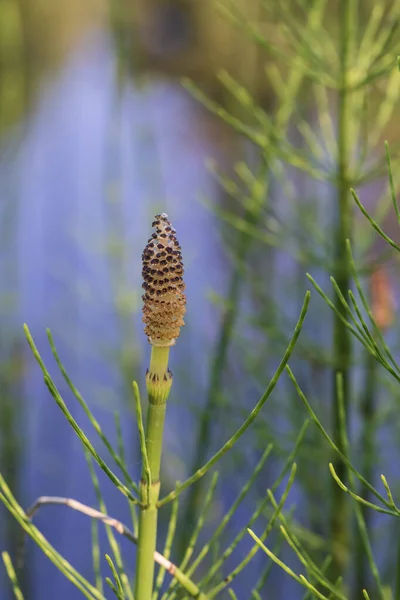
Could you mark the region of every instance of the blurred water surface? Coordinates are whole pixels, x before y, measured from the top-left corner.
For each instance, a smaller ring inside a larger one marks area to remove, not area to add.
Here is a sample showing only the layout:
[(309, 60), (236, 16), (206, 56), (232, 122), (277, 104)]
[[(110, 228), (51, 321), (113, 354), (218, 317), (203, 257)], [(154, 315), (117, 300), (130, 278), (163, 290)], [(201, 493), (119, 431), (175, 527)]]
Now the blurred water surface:
[[(190, 373), (190, 386), (182, 385), (188, 404), (200, 400), (207, 363), (207, 351), (215, 335), (215, 315), (206, 294), (209, 289), (222, 293), (225, 283), (224, 262), (214, 218), (197, 198), (201, 191), (212, 201), (216, 191), (204, 168), (205, 157), (213, 153), (205, 136), (194, 136), (192, 121), (197, 118), (195, 106), (176, 85), (162, 81), (137, 88), (133, 83), (120, 93), (117, 86), (115, 58), (108, 38), (99, 34), (86, 41), (44, 91), (24, 130), (4, 146), (1, 174), (2, 204), (16, 214), (7, 254), (7, 277), (1, 281), (5, 289), (13, 285), (17, 294), (11, 317), (15, 326), (27, 322), (39, 348), (62, 390), (66, 392), (48, 347), (45, 328), (50, 327), (65, 366), (107, 434), (115, 439), (113, 410), (119, 410), (128, 447), (129, 467), (138, 476), (138, 455), (131, 397), (126, 397), (116, 357), (122, 343), (132, 350), (133, 377), (143, 385), (144, 362), (150, 351), (141, 325), (141, 252), (150, 234), (152, 217), (158, 210), (170, 213), (185, 253), (188, 304), (187, 331), (173, 353), (172, 367), (176, 373), (187, 356), (195, 357), (197, 368)], [(25, 354), (24, 416), (23, 502), (28, 503), (42, 494), (68, 496), (93, 504), (94, 499), (81, 446), (47, 392), (38, 367), (27, 350)], [(90, 525), (66, 509), (44, 509), (37, 519), (46, 536), (90, 578)], [(33, 551), (31, 598), (79, 598), (79, 593), (68, 585), (45, 558)], [(190, 410), (171, 404), (166, 435), (166, 448), (177, 457), (187, 456), (191, 428), (181, 426), (190, 420)], [(127, 513), (126, 504), (105, 486), (105, 496), (110, 514)], [(116, 300), (131, 307), (131, 329), (121, 330), (116, 313)], [(112, 249), (123, 241), (127, 260), (117, 259), (122, 275), (115, 283)], [(82, 422), (82, 413), (69, 396), (71, 413)], [(184, 463), (177, 470), (185, 477)], [(176, 396), (181, 392), (177, 376)]]

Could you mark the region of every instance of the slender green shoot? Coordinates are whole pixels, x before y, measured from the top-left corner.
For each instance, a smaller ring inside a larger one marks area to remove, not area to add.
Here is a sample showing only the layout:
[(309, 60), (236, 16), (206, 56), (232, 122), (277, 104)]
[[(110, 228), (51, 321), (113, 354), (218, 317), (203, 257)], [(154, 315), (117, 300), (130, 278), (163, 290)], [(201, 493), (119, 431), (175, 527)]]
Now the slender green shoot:
[(214, 496), (218, 479), (218, 472), (215, 472), (212, 477), (211, 483), (208, 491), (205, 497), (204, 503), (202, 509), (199, 514), (196, 526), (189, 540), (187, 548), (182, 561), (180, 565), (180, 569), (186, 573), (186, 568), (193, 554), (196, 543), (204, 524)]
[(61, 556), (35, 526), (31, 522), (27, 515), (20, 506), (15, 499), (0, 473), (0, 499), (24, 530), (35, 542), (44, 553), (72, 584), (75, 585), (88, 600), (104, 600), (104, 596), (73, 567), (66, 559)]
[(192, 576), (201, 563), (207, 555), (215, 541), (221, 537), (232, 517), (249, 492), (256, 478), (265, 464), (265, 463), (270, 455), (273, 448), (272, 444), (269, 444), (260, 459), (251, 476), (243, 487), (230, 508), (226, 513), (217, 528), (208, 541), (203, 547), (196, 558), (187, 570), (187, 575)]
[(96, 520), (92, 520), (91, 525), (92, 547), (92, 558), (94, 575), (96, 588), (98, 589), (100, 593), (103, 593), (103, 582), (101, 572), (101, 558), (99, 540), (99, 532), (98, 523)]
[[(217, 594), (230, 584), (234, 579), (245, 567), (255, 555), (260, 547), (256, 544), (251, 549), (246, 556), (236, 568), (232, 570), (229, 574), (225, 576), (223, 581), (217, 585), (209, 592), (209, 596), (211, 599), (215, 598)], [(260, 538), (262, 542), (267, 538), (273, 527), (275, 522), (283, 508), (290, 490), (293, 484), (297, 467), (295, 463), (292, 466), (291, 472), (286, 486), (279, 503), (275, 509), (273, 514)]]
[[(379, 595), (381, 600), (386, 600), (386, 595), (373, 554), (364, 516), (360, 506), (357, 502), (354, 505), (356, 518), (361, 540), (365, 551), (370, 569), (376, 584)], [(338, 378), (338, 400), (340, 412), (340, 418), (344, 420), (344, 411), (342, 389), (342, 381), (340, 375)], [(349, 442), (346, 430), (343, 427), (342, 432), (343, 439), (342, 439), (345, 456), (349, 457)], [(390, 504), (396, 509), (391, 492), (384, 476), (382, 476)], [(354, 473), (349, 469), (349, 480), (351, 485), (354, 485)]]
[[(340, 600), (346, 600), (344, 596), (339, 589), (336, 588), (325, 574), (323, 568), (318, 567), (314, 561), (305, 549), (298, 538), (293, 531), (287, 519), (281, 511), (278, 517), (282, 524), (280, 530), (285, 540), (295, 553), (300, 562), (307, 570), (310, 577), (316, 580), (318, 584), (324, 586), (332, 595)], [(271, 491), (269, 494), (272, 505), (276, 509), (278, 505)], [(328, 556), (326, 560), (331, 563), (332, 557)]]
[[(124, 443), (122, 433), (119, 413), (115, 410), (114, 415), (117, 439), (118, 441), (118, 452), (122, 462), (126, 465), (126, 455)], [(131, 515), (133, 531), (136, 538), (138, 534), (138, 521), (137, 508), (134, 504), (130, 502), (129, 507)], [(125, 482), (128, 487), (129, 484), (129, 480), (125, 477)]]
[(125, 597), (121, 581), (117, 570), (111, 558), (107, 553), (105, 557), (108, 564), (109, 565), (112, 572), (115, 583), (115, 585), (112, 589), (117, 592), (117, 596), (119, 600), (125, 600)]
[[(266, 585), (271, 572), (273, 566), (273, 562), (269, 561), (260, 576), (256, 584), (254, 589), (252, 591), (252, 595), (254, 600), (258, 600), (261, 598), (260, 593)], [(283, 538), (279, 537), (274, 547), (274, 554), (279, 555), (283, 542)]]
[[(108, 523), (104, 520), (108, 542), (112, 551), (113, 558), (118, 568), (123, 585), (125, 590), (126, 596), (128, 600), (133, 600), (133, 596), (129, 579), (125, 571), (120, 546), (115, 537), (112, 530), (113, 525), (115, 527), (114, 523)], [(107, 515), (107, 508), (101, 493), (99, 483), (92, 461), (91, 456), (86, 449), (85, 454), (86, 458), (99, 509), (102, 514)], [(97, 523), (97, 518), (92, 521)]]
[(151, 473), (148, 456), (146, 445), (146, 440), (142, 416), (141, 401), (139, 389), (137, 384), (134, 380), (133, 384), (133, 388), (135, 401), (135, 405), (137, 424), (139, 435), (140, 444), (140, 448), (143, 464), (143, 472), (145, 476), (146, 480), (147, 488), (147, 503), (150, 504), (150, 491), (152, 478)]
[(101, 426), (93, 415), (84, 399), (70, 378), (58, 354), (52, 335), (51, 330), (47, 328), (46, 332), (53, 355), (60, 370), (69, 388), (79, 403), (99, 437), (106, 447), (114, 461), (121, 470), (130, 487), (137, 493), (139, 493), (139, 489), (136, 483), (132, 479), (126, 469), (124, 462), (114, 449), (102, 430)]
[(337, 453), (340, 458), (359, 480), (388, 510), (385, 514), (390, 514), (397, 517), (397, 513), (392, 508), (389, 502), (375, 489), (373, 485), (364, 478), (350, 462), (347, 458), (336, 445), (323, 426), (302, 391), (292, 371), (287, 365), (286, 370), (293, 384), (311, 419), (332, 448)]
[(24, 600), (22, 592), (19, 585), (15, 570), (8, 552), (2, 552), (2, 557), (5, 568), (9, 579), (12, 585), (13, 592), (16, 600)]
[(391, 161), (390, 151), (389, 149), (389, 145), (387, 141), (385, 141), (385, 150), (388, 169), (389, 184), (392, 202), (396, 215), (399, 225), (400, 223), (400, 211), (396, 197)]
[(43, 373), (43, 377), (47, 387), (62, 412), (84, 446), (90, 453), (115, 486), (118, 489), (135, 504), (139, 504), (139, 501), (132, 493), (112, 471), (106, 464), (97, 452), (91, 442), (72, 416), (60, 394), (55, 384), (46, 368), (39, 352), (34, 342), (27, 325), (24, 325), (24, 329), (27, 340), (32, 352), (40, 367)]
[(387, 235), (381, 228), (377, 222), (373, 219), (358, 197), (354, 189), (351, 189), (350, 191), (356, 204), (375, 230), (391, 247), (400, 252), (400, 246), (394, 242), (394, 240)]
[[(203, 586), (216, 576), (223, 565), (233, 552), (245, 535), (247, 528), (252, 526), (259, 516), (264, 513), (268, 505), (271, 501), (271, 494), (278, 488), (288, 471), (292, 471), (288, 481), (289, 489), (292, 484), (291, 479), (295, 474), (295, 467), (293, 467), (293, 460), (297, 453), (299, 447), (302, 441), (306, 431), (307, 425), (305, 424), (300, 432), (293, 449), (285, 463), (279, 476), (275, 481), (271, 490), (268, 491), (266, 496), (252, 514), (248, 522), (238, 533), (229, 546), (214, 563), (207, 575), (200, 581)], [(279, 517), (280, 511), (277, 511), (278, 506), (273, 506), (273, 507)]]
[(118, 589), (114, 584), (112, 580), (108, 577), (107, 578), (106, 576), (105, 581), (110, 588), (113, 592), (117, 599), (118, 600), (125, 600), (121, 596)]
[(307, 589), (312, 591), (315, 596), (321, 600), (329, 600), (329, 598), (318, 591), (304, 576), (300, 575), (299, 576), (282, 561), (270, 550), (269, 550), (251, 529), (248, 529), (248, 532), (253, 539), (256, 543), (265, 553), (268, 557), (280, 567), (285, 572), (296, 581)]
[[(269, 445), (262, 456), (254, 472), (239, 494), (235, 501), (207, 543), (203, 547), (195, 560), (186, 572), (188, 576), (192, 576), (195, 571), (216, 542), (221, 536), (234, 513), (247, 494), (253, 483), (255, 478), (264, 465), (272, 450), (272, 445)], [(226, 550), (222, 553), (218, 552), (217, 558), (213, 559), (213, 565), (205, 577), (201, 580), (200, 585), (203, 587), (218, 576), (223, 566), (245, 535), (248, 526), (251, 526), (265, 510), (271, 499), (267, 496), (254, 511), (245, 527), (240, 530)], [(308, 419), (303, 425), (293, 448), (290, 454), (284, 464), (280, 474), (272, 486), (272, 490), (276, 490), (279, 486), (286, 475), (293, 467), (293, 460), (303, 439), (309, 423)], [(170, 595), (164, 594), (161, 600), (174, 600), (176, 594), (174, 592)], [(171, 590), (175, 587), (175, 582), (172, 581)]]

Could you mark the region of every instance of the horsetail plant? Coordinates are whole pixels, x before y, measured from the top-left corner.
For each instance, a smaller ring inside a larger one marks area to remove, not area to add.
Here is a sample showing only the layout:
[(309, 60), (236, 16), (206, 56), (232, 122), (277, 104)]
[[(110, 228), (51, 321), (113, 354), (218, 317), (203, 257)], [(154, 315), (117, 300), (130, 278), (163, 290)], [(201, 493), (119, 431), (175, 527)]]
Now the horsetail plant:
[(143, 321), (145, 325), (145, 332), (152, 347), (149, 369), (146, 374), (146, 384), (148, 395), (148, 408), (145, 444), (142, 448), (143, 467), (140, 485), (140, 497), (141, 501), (139, 525), (139, 539), (137, 557), (135, 588), (135, 597), (144, 600), (151, 600), (153, 590), (154, 568), (154, 553), (156, 548), (157, 526), (157, 506), (160, 489), (160, 468), (166, 404), (172, 384), (172, 375), (168, 367), (168, 363), (170, 347), (174, 345), (184, 323), (183, 317), (186, 307), (185, 285), (183, 281), (183, 265), (180, 245), (166, 213), (156, 216), (152, 226), (156, 228), (145, 248), (142, 256), (143, 264), (142, 273), (144, 281), (142, 286), (145, 291), (143, 298)]
[[(55, 360), (65, 381), (85, 413), (98, 436), (123, 474), (126, 485), (108, 466), (70, 412), (44, 362), (27, 326), (24, 327), (29, 346), (40, 367), (47, 388), (83, 445), (100, 509), (95, 509), (71, 498), (55, 496), (41, 496), (26, 512), (20, 505), (0, 473), (0, 499), (22, 528), (71, 583), (89, 600), (105, 600), (100, 570), (98, 535), (92, 536), (95, 585), (80, 574), (46, 539), (32, 521), (39, 508), (51, 505), (65, 506), (104, 524), (107, 528), (112, 557), (109, 553), (104, 555), (112, 576), (104, 579), (119, 600), (148, 600), (160, 597), (163, 573), (167, 572), (172, 578), (162, 598), (172, 599), (183, 590), (188, 596), (200, 600), (210, 600), (226, 590), (232, 597), (233, 590), (229, 586), (256, 553), (256, 547), (224, 578), (222, 568), (246, 533), (246, 527), (242, 529), (230, 545), (216, 558), (215, 567), (196, 584), (190, 577), (211, 550), (211, 544), (220, 540), (223, 531), (251, 486), (272, 450), (272, 446), (268, 445), (259, 464), (208, 543), (192, 558), (197, 538), (204, 523), (204, 517), (195, 529), (182, 564), (175, 564), (169, 560), (173, 531), (176, 525), (179, 494), (202, 477), (230, 450), (254, 421), (274, 389), (287, 364), (299, 337), (311, 297), (307, 291), (296, 326), (282, 359), (260, 399), (240, 426), (205, 464), (182, 483), (177, 483), (174, 491), (159, 500), (159, 481), (163, 431), (166, 403), (172, 383), (172, 376), (168, 368), (168, 355), (180, 332), (186, 307), (181, 250), (167, 216), (158, 215), (153, 225), (156, 230), (143, 252), (144, 300), (143, 318), (147, 335), (152, 348), (150, 363), (146, 376), (149, 403), (146, 434), (143, 425), (139, 389), (135, 381), (133, 385), (143, 465), (141, 481), (138, 486), (130, 477), (124, 463), (124, 451), (120, 448), (117, 454), (80, 393), (74, 385), (61, 361), (49, 330), (48, 337)], [(97, 478), (91, 463), (92, 458), (127, 500), (134, 512), (139, 509), (138, 535), (136, 531), (136, 518), (133, 519), (134, 531), (107, 514)], [(281, 500), (274, 508), (261, 537), (262, 541), (268, 536), (284, 504), (295, 475), (296, 464), (292, 462), (306, 430), (303, 426), (293, 451), (272, 488), (276, 489), (290, 468), (291, 472)], [(132, 590), (118, 543), (112, 533), (112, 529), (138, 547), (134, 595)], [(171, 520), (164, 555), (156, 550), (158, 509), (172, 501)], [(267, 495), (248, 520), (247, 527), (263, 516), (264, 511), (271, 498)], [(218, 480), (215, 472), (205, 503), (204, 516), (210, 504)], [(18, 600), (23, 596), (8, 562), (7, 571)], [(155, 563), (161, 568), (153, 591)]]

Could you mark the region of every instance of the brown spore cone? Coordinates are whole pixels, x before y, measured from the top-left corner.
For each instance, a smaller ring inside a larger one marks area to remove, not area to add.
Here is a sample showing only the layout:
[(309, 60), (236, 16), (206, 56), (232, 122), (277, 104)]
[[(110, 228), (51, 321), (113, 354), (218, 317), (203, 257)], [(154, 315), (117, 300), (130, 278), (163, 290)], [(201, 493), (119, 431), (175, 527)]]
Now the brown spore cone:
[(152, 225), (155, 229), (144, 250), (142, 256), (143, 266), (142, 270), (143, 282), (142, 286), (145, 291), (143, 297), (143, 321), (145, 325), (145, 332), (152, 346), (167, 347), (174, 345), (184, 323), (184, 315), (186, 311), (186, 297), (184, 293), (185, 287), (183, 280), (184, 271), (181, 250), (175, 231), (170, 222), (166, 212), (156, 216)]

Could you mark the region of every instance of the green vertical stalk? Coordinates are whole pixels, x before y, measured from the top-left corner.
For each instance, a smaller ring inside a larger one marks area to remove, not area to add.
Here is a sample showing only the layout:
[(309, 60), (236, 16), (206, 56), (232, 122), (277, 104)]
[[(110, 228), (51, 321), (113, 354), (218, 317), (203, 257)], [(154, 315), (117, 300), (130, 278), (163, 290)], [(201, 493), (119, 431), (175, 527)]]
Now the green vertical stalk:
[[(377, 383), (377, 373), (376, 371), (377, 363), (374, 357), (367, 350), (366, 354), (365, 373), (365, 387), (361, 407), (361, 415), (363, 424), (362, 441), (360, 452), (362, 459), (362, 467), (361, 471), (366, 480), (373, 484), (374, 465), (375, 419), (375, 398)], [(355, 579), (353, 596), (355, 600), (359, 600), (363, 599), (362, 589), (367, 587), (368, 562), (365, 554), (363, 541), (361, 533), (357, 531), (356, 539), (355, 560)], [(370, 520), (371, 510), (363, 504), (360, 507), (367, 532), (370, 528)], [(363, 489), (363, 496), (367, 501), (371, 501), (369, 489)]]
[(399, 524), (397, 524), (397, 533), (398, 531), (397, 540), (398, 540), (397, 545), (397, 550), (396, 557), (397, 563), (395, 569), (396, 567), (395, 583), (394, 600), (400, 600), (400, 531)]
[(142, 504), (140, 510), (138, 543), (135, 586), (135, 600), (151, 600), (152, 596), (154, 576), (154, 553), (156, 549), (157, 527), (158, 512), (157, 507), (160, 489), (160, 471), (166, 403), (172, 382), (172, 376), (168, 370), (169, 348), (162, 348), (153, 346), (149, 369), (146, 376), (146, 382), (148, 394), (148, 408), (146, 430), (146, 448), (150, 478), (144, 461), (140, 486), (140, 498)]
[[(338, 111), (338, 148), (337, 171), (337, 200), (338, 218), (334, 233), (335, 265), (335, 278), (343, 295), (347, 297), (351, 275), (346, 252), (346, 239), (351, 236), (352, 226), (352, 210), (349, 191), (351, 184), (350, 172), (351, 142), (349, 134), (351, 115), (350, 111), (349, 68), (351, 37), (355, 33), (355, 0), (340, 0), (340, 69)], [(342, 387), (341, 391), (343, 399), (345, 415), (344, 426), (347, 427), (350, 399), (350, 378), (351, 344), (350, 333), (336, 314), (334, 320), (334, 359), (333, 382), (333, 433), (335, 442), (342, 451), (341, 423), (338, 399), (338, 374), (341, 374)], [(332, 480), (331, 538), (332, 544), (332, 562), (331, 571), (332, 581), (335, 581), (342, 575), (347, 563), (348, 555), (348, 505), (346, 496)], [(346, 467), (341, 461), (334, 457), (334, 467), (341, 481), (346, 481)], [(336, 294), (335, 303), (338, 311), (343, 314), (345, 310)]]

